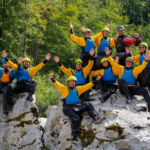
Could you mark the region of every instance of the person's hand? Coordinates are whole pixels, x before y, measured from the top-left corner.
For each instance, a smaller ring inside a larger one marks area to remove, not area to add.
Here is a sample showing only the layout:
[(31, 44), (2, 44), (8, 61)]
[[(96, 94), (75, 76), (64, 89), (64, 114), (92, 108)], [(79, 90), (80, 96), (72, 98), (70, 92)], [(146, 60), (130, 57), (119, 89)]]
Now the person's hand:
[(49, 52), (48, 54), (46, 54), (45, 58), (48, 62), (50, 60), (51, 56), (51, 54)]
[(81, 29), (83, 31), (87, 28), (84, 26), (82, 26)]
[(19, 57), (18, 60), (18, 64), (21, 64), (23, 60), (23, 57)]
[(117, 63), (119, 63), (119, 56), (116, 56), (115, 61)]
[(98, 81), (102, 78), (101, 77), (99, 74), (96, 78), (97, 82)]
[(54, 61), (57, 63), (60, 61), (59, 56), (54, 56)]
[(7, 52), (5, 51), (7, 50), (2, 50), (2, 57), (5, 58), (8, 56)]
[(89, 51), (90, 55), (90, 56), (94, 56), (95, 52), (94, 48), (93, 48)]
[(103, 27), (107, 28), (110, 28), (110, 24), (108, 24)]
[(149, 60), (149, 56), (150, 56), (147, 52), (146, 55), (144, 57), (147, 62)]
[(140, 37), (138, 33), (135, 33), (134, 36), (135, 38), (139, 38)]
[(70, 21), (70, 29), (73, 29), (73, 25)]
[(125, 50), (128, 55), (130, 52), (130, 48), (128, 47), (126, 47)]
[(106, 47), (105, 50), (106, 55), (109, 56), (111, 52), (110, 51), (108, 47)]
[(51, 72), (49, 75), (50, 80), (51, 79), (53, 78), (53, 74)]

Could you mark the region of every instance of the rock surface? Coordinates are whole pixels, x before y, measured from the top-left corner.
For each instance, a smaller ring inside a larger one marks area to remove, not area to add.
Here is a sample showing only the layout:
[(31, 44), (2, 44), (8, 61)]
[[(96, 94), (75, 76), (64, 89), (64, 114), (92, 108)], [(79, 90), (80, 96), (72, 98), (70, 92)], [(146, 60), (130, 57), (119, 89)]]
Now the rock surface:
[(97, 98), (101, 95), (99, 91), (93, 91), (91, 94), (91, 101), (95, 108), (99, 113), (101, 117), (105, 117), (105, 119), (102, 123), (98, 124), (94, 124), (93, 120), (89, 116), (86, 112), (81, 123), (81, 128), (80, 133), (78, 136), (80, 140), (80, 144), (78, 145), (72, 144), (71, 139), (71, 133), (70, 122), (66, 116), (62, 112), (62, 105), (60, 104), (57, 106), (49, 106), (47, 110), (47, 116), (48, 116), (45, 128), (44, 140), (47, 150), (150, 150), (150, 121), (148, 118), (147, 120), (148, 114), (146, 111), (146, 104), (142, 97), (138, 96), (133, 98), (132, 102), (130, 104), (126, 104), (125, 98), (119, 93), (112, 95), (105, 103), (101, 103), (101, 101)]
[(38, 111), (39, 111), (35, 103), (35, 96), (33, 102), (26, 101), (27, 93), (21, 93), (14, 98), (15, 103), (12, 111), (8, 116), (7, 118), (4, 118), (3, 115), (2, 95), (0, 95), (0, 150), (42, 150), (44, 149), (43, 140), (43, 132), (42, 128), (39, 123), (37, 115), (38, 115)]

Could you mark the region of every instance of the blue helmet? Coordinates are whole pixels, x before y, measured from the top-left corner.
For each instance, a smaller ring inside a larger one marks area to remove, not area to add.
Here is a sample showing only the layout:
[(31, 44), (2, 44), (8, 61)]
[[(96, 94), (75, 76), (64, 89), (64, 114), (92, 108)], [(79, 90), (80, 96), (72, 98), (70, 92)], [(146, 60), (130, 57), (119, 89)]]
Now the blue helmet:
[(123, 25), (119, 25), (117, 28), (117, 30), (124, 30), (124, 26)]
[(4, 58), (1, 60), (1, 64), (6, 63), (6, 60)]

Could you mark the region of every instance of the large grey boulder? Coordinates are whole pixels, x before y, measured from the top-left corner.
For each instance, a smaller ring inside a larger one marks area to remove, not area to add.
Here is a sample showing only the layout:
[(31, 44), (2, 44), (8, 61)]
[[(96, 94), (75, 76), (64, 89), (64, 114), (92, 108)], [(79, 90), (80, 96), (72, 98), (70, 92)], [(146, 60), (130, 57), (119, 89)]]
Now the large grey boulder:
[(80, 144), (78, 145), (72, 144), (71, 139), (71, 135), (70, 122), (67, 117), (63, 114), (62, 109), (62, 104), (55, 106), (49, 106), (47, 110), (47, 116), (48, 116), (45, 128), (44, 140), (47, 150), (150, 150), (150, 121), (148, 118), (147, 120), (148, 114), (146, 111), (146, 103), (141, 96), (134, 97), (130, 104), (126, 104), (125, 98), (118, 92), (110, 97), (105, 103), (101, 103), (101, 101), (97, 98), (101, 95), (99, 91), (93, 91), (91, 94), (91, 102), (99, 113), (100, 116), (106, 118), (103, 122), (99, 124), (95, 124), (86, 112), (82, 115), (84, 115), (83, 119), (81, 123), (81, 128), (80, 133), (78, 136), (80, 140)]
[(39, 123), (38, 118), (38, 112), (39, 112), (38, 108), (35, 103), (35, 96), (33, 102), (26, 101), (27, 93), (22, 93), (13, 98), (15, 103), (13, 109), (11, 113), (10, 112), (7, 118), (4, 118), (3, 116), (2, 95), (0, 95), (0, 150), (42, 150), (44, 149), (43, 140), (43, 130)]

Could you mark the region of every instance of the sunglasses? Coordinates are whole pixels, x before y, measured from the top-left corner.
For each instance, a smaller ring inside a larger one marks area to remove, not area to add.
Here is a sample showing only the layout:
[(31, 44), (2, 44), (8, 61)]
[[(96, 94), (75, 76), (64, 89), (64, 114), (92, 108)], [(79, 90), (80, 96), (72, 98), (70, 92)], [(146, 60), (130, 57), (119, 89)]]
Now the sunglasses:
[(85, 34), (90, 34), (90, 32), (85, 32)]
[(138, 47), (141, 49), (142, 48), (146, 48), (143, 46)]

